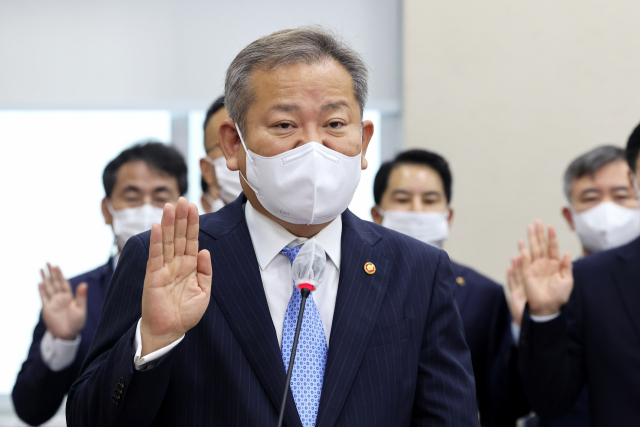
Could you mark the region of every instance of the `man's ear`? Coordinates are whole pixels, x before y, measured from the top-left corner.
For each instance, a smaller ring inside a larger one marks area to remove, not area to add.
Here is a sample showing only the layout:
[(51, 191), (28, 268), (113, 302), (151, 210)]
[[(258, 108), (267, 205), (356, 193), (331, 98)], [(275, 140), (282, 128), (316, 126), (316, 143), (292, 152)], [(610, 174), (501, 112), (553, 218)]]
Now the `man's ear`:
[(450, 207), (449, 208), (449, 216), (447, 220), (449, 227), (450, 228), (451, 228), (454, 216), (454, 209)]
[(569, 226), (572, 231), (575, 231), (575, 227), (571, 211), (568, 207), (564, 207), (562, 210), (562, 214), (567, 222)]
[(377, 205), (374, 205), (371, 209), (371, 215), (373, 220), (376, 224), (381, 225), (382, 223), (383, 216), (378, 212)]
[(106, 197), (102, 199), (101, 208), (102, 208), (102, 212), (105, 222), (106, 225), (112, 225), (112, 217), (111, 213), (110, 213), (107, 205), (108, 201)]
[(235, 125), (230, 119), (226, 119), (222, 123), (219, 129), (219, 134), (220, 146), (227, 161), (227, 167), (233, 171), (239, 170), (239, 152), (241, 141)]
[(363, 171), (368, 167), (368, 163), (365, 157), (368, 146), (373, 134), (374, 130), (374, 123), (368, 120), (363, 122), (362, 123), (362, 159), (361, 161), (362, 165), (361, 167)]

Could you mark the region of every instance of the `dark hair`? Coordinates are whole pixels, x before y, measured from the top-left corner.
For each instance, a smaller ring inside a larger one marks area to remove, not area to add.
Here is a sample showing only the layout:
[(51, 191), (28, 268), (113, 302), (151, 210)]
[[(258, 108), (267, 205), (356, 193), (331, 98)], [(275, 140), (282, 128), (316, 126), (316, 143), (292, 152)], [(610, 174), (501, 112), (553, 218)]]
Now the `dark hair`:
[(225, 107), (224, 102), (224, 96), (219, 96), (213, 103), (209, 108), (206, 113), (205, 119), (203, 125), (203, 130), (206, 130), (206, 128), (212, 116), (218, 112), (220, 110)]
[(572, 161), (566, 170), (564, 176), (564, 192), (567, 199), (571, 204), (571, 194), (574, 181), (588, 175), (592, 176), (605, 166), (614, 162), (621, 161), (625, 161), (625, 154), (623, 149), (610, 145), (603, 145), (595, 148), (581, 155)]
[(452, 193), (452, 176), (447, 161), (441, 156), (435, 153), (429, 151), (417, 149), (414, 149), (399, 153), (394, 160), (383, 163), (376, 175), (374, 182), (374, 200), (377, 205), (381, 205), (382, 197), (387, 188), (390, 175), (393, 170), (400, 166), (410, 164), (424, 166), (431, 168), (439, 175), (442, 181), (447, 203), (451, 203)]
[(636, 165), (638, 158), (640, 154), (640, 123), (632, 133), (629, 137), (626, 148), (626, 158), (630, 168), (633, 173), (640, 172), (640, 171), (636, 171)]
[(143, 161), (150, 167), (165, 173), (175, 178), (181, 195), (184, 195), (187, 191), (188, 186), (187, 179), (187, 167), (183, 157), (178, 150), (168, 145), (154, 141), (147, 141), (135, 145), (121, 152), (118, 156), (108, 163), (103, 173), (103, 184), (107, 198), (111, 197), (112, 192), (117, 180), (117, 175), (119, 170), (124, 164), (136, 161)]

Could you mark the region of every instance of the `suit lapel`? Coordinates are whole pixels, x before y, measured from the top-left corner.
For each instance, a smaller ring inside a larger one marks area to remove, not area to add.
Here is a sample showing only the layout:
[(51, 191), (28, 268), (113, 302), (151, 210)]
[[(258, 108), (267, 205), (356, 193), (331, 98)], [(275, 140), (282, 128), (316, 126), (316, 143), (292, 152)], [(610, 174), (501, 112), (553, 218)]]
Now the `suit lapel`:
[[(224, 315), (231, 329), (242, 348), (244, 353), (277, 410), (279, 412), (286, 375), (280, 349), (265, 295), (258, 264), (244, 215), (241, 203), (236, 202), (228, 206), (232, 215), (240, 219), (235, 222), (223, 214), (217, 220), (222, 221), (227, 228), (232, 227), (231, 231), (225, 233), (224, 228), (211, 223), (201, 222), (203, 232), (216, 238), (217, 242), (206, 247), (211, 252), (212, 264), (214, 274), (211, 293)], [(302, 427), (292, 394), (289, 390), (285, 416), (285, 425)]]
[(616, 263), (614, 267), (611, 271), (615, 285), (620, 292), (625, 309), (632, 321), (633, 327), (640, 340), (640, 310), (637, 309), (640, 304), (640, 238), (634, 241), (629, 245), (625, 247), (623, 251), (619, 251), (616, 257)]
[[(320, 427), (330, 427), (334, 425), (341, 411), (366, 350), (384, 298), (391, 268), (391, 262), (373, 247), (381, 236), (372, 233), (372, 229), (364, 226), (364, 223), (348, 211), (343, 214), (342, 249), (339, 283), (324, 380), (316, 425)], [(368, 262), (374, 263), (376, 270), (374, 274), (367, 274), (363, 266)]]

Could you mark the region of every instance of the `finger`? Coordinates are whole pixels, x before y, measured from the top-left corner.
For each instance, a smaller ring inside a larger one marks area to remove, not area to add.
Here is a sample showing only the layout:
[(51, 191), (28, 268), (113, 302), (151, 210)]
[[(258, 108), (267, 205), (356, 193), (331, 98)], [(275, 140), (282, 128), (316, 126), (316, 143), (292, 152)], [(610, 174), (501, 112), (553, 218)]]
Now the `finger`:
[(513, 266), (507, 268), (507, 283), (509, 291), (513, 291), (514, 287), (516, 286), (515, 281), (516, 280), (515, 276), (515, 272)]
[(57, 266), (54, 268), (55, 272), (55, 276), (58, 283), (57, 284), (59, 290), (67, 292), (71, 292), (71, 288), (70, 283), (66, 279), (61, 271), (60, 267), (58, 266)]
[(50, 297), (47, 293), (45, 287), (43, 283), (40, 283), (38, 286), (39, 291), (43, 305), (47, 302), (49, 301)]
[(57, 292), (61, 291), (61, 286), (59, 286), (59, 282), (56, 275), (56, 268), (49, 263), (46, 263), (49, 275), (49, 281), (53, 290)]
[(168, 203), (164, 207), (162, 221), (161, 220), (163, 251), (164, 263), (171, 263), (174, 257), (174, 243), (175, 217), (175, 208), (172, 204)]
[(561, 262), (561, 273), (563, 277), (572, 277), (572, 269), (573, 265), (571, 261), (571, 258), (570, 253), (566, 253), (563, 258)]
[(556, 260), (560, 261), (559, 245), (557, 238), (557, 234), (553, 226), (548, 226), (549, 246), (549, 257)]
[(538, 244), (540, 245), (541, 255), (544, 259), (548, 257), (548, 246), (547, 239), (545, 233), (545, 228), (541, 221), (537, 220), (535, 225), (536, 233), (538, 240)]
[(199, 229), (199, 216), (196, 204), (190, 204), (188, 214), (188, 223), (186, 237), (186, 242), (185, 255), (190, 256), (198, 256), (199, 243), (198, 239)]
[(185, 254), (186, 238), (187, 226), (189, 209), (189, 205), (185, 197), (180, 197), (177, 204), (175, 218), (174, 243), (175, 256), (181, 256)]
[(149, 257), (147, 265), (147, 272), (154, 272), (161, 269), (164, 265), (163, 250), (163, 234), (162, 227), (157, 224), (153, 224), (150, 235), (149, 253)]
[(518, 245), (520, 252), (520, 256), (527, 259), (530, 264), (531, 261), (531, 255), (529, 251), (525, 242), (521, 239), (518, 241)]
[(520, 288), (524, 289), (525, 285), (525, 277), (524, 270), (529, 267), (529, 262), (526, 258), (522, 257), (517, 257), (514, 264), (515, 281)]
[(536, 260), (542, 257), (542, 254), (535, 228), (533, 225), (529, 225), (527, 231), (531, 255), (531, 261)]
[(85, 314), (87, 309), (87, 299), (88, 287), (87, 283), (81, 283), (76, 290), (76, 295), (75, 302), (78, 308), (80, 308)]
[(211, 257), (209, 251), (205, 249), (199, 252), (197, 258), (197, 267), (198, 271), (197, 275), (198, 279), (198, 284), (204, 292), (208, 295), (210, 294), (212, 278), (212, 272)]
[(55, 292), (55, 289), (52, 284), (50, 279), (46, 274), (43, 269), (40, 269), (40, 271), (43, 282), (44, 287), (47, 294), (50, 298)]

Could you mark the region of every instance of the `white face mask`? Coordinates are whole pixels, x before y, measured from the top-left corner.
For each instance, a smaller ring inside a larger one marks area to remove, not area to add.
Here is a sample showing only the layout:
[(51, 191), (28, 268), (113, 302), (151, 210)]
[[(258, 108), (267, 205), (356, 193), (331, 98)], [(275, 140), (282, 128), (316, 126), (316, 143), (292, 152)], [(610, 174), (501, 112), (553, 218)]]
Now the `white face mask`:
[(225, 205), (224, 201), (221, 198), (213, 199), (211, 195), (208, 192), (203, 194), (204, 199), (206, 200), (210, 207), (210, 210), (206, 213), (211, 213), (216, 212), (224, 207)]
[(292, 224), (321, 224), (331, 221), (346, 210), (352, 199), (360, 179), (361, 169), (361, 154), (351, 157), (344, 155), (315, 142), (310, 142), (276, 156), (264, 157), (248, 150), (239, 129), (237, 130), (246, 153), (246, 182), (252, 188), (263, 207), (275, 217)]
[(592, 252), (598, 252), (621, 246), (630, 242), (640, 236), (640, 208), (626, 208), (612, 202), (603, 202), (598, 205), (583, 212), (577, 213), (571, 209), (575, 228), (583, 247)]
[(205, 160), (210, 164), (214, 166), (215, 173), (219, 187), (218, 192), (224, 203), (228, 204), (235, 200), (240, 194), (242, 190), (238, 171), (232, 171), (227, 168), (226, 162), (226, 158), (222, 156), (216, 159), (212, 159), (208, 156), (205, 156)]
[(154, 206), (150, 204), (146, 204), (133, 208), (127, 208), (118, 210), (114, 210), (110, 201), (107, 201), (107, 207), (112, 216), (112, 225), (118, 247), (121, 251), (128, 239), (138, 234), (151, 229), (152, 225), (156, 223), (160, 224), (163, 214), (163, 209)]
[(441, 249), (444, 242), (449, 237), (449, 228), (448, 219), (451, 213), (448, 209), (443, 212), (421, 212), (390, 210), (384, 211), (378, 208), (378, 212), (383, 216), (382, 225), (390, 229), (409, 236), (428, 244)]

